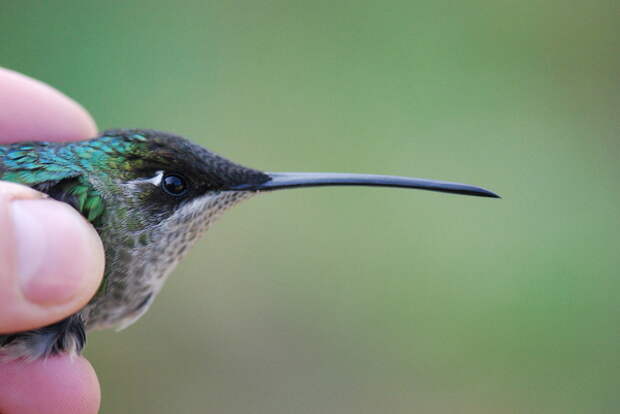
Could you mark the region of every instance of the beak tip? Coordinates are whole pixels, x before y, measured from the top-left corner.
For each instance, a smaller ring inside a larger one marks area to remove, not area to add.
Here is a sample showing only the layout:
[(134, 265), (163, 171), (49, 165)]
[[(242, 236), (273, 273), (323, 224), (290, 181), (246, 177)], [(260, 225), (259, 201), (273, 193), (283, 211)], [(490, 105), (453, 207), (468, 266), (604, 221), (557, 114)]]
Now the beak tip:
[(502, 197), (496, 193), (492, 192), (493, 191), (486, 190), (485, 196), (491, 198), (503, 199), (502, 198)]

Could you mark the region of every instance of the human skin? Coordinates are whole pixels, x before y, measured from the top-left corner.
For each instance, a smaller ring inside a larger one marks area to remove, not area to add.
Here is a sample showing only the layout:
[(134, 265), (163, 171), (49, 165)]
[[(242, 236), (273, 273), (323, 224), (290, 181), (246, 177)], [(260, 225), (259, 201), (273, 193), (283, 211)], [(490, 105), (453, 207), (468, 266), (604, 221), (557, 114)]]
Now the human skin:
[[(27, 330), (47, 325), (68, 316), (83, 307), (95, 293), (103, 275), (104, 255), (101, 242), (92, 226), (68, 205), (45, 198), (42, 194), (23, 186), (0, 181), (0, 334)], [(0, 414), (93, 414), (98, 412), (100, 401), (100, 390), (98, 380), (90, 363), (82, 357), (59, 356), (45, 360), (0, 362)], [(45, 84), (12, 71), (0, 68), (0, 144), (33, 140), (60, 141), (74, 141), (94, 137), (97, 131), (92, 117), (77, 103)]]

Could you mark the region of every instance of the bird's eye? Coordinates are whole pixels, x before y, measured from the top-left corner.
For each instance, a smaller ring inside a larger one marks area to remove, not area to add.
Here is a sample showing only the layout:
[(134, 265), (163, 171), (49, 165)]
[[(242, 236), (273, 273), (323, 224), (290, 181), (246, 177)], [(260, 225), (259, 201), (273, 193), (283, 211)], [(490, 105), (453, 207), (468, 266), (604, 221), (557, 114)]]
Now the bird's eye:
[(161, 182), (161, 186), (164, 192), (168, 193), (170, 195), (177, 197), (184, 195), (187, 191), (188, 187), (185, 179), (179, 175), (173, 174), (168, 174), (163, 177)]

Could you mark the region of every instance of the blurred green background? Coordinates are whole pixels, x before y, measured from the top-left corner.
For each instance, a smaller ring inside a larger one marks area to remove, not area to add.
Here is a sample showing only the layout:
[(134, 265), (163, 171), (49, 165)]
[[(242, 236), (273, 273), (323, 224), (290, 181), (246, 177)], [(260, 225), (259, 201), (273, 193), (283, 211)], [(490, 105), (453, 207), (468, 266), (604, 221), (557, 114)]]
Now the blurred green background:
[(256, 197), (226, 214), (179, 267), (148, 314), (128, 331), (92, 333), (87, 354), (99, 372), (103, 390), (102, 413), (612, 413), (620, 406), (619, 203), (620, 6), (614, 1), (201, 1), (5, 1), (0, 2), (0, 64), (46, 81), (79, 101), (93, 113), (100, 127), (146, 127), (177, 132), (245, 165), (272, 171), (338, 171), (394, 174), (460, 181), (485, 186), (505, 196), (499, 201), (402, 190), (360, 188), (295, 190)]

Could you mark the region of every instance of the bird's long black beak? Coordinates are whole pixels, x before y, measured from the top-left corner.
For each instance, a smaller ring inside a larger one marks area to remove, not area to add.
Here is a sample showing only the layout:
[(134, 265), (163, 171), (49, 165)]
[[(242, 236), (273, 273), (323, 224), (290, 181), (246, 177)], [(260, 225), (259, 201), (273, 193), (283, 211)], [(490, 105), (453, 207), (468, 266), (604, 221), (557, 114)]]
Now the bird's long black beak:
[(374, 186), (408, 188), (467, 195), (496, 198), (500, 198), (500, 196), (490, 191), (480, 187), (464, 184), (451, 182), (395, 176), (364, 174), (330, 173), (309, 173), (295, 172), (273, 173), (267, 172), (268, 180), (257, 184), (243, 184), (232, 186), (229, 190), (250, 191), (269, 191), (292, 188), (324, 186)]

